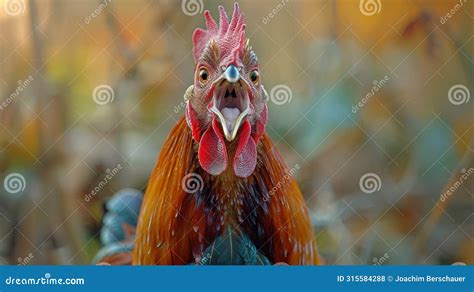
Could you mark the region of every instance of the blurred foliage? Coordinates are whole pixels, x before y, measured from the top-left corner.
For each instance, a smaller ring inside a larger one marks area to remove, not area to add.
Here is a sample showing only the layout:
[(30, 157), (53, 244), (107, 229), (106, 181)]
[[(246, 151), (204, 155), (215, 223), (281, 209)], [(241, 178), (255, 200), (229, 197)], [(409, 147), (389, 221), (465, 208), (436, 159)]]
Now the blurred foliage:
[[(440, 19), (452, 10), (458, 1), (383, 0), (380, 12), (369, 17), (360, 12), (357, 0), (285, 1), (239, 1), (246, 16), (247, 34), (261, 62), (262, 80), (268, 90), (281, 83), (291, 88), (292, 100), (282, 106), (270, 102), (270, 117), (267, 131), (275, 141), (290, 167), (301, 165), (297, 176), (311, 210), (321, 254), (328, 264), (449, 264), (456, 262), (474, 263), (473, 236), (474, 177), (467, 181), (445, 203), (439, 200), (443, 190), (459, 178), (462, 169), (473, 167), (474, 100), (457, 106), (449, 102), (448, 91), (453, 85), (464, 84), (473, 95), (473, 2), (468, 2), (443, 24)], [(99, 230), (106, 200), (122, 188), (144, 189), (162, 142), (170, 129), (183, 113), (182, 95), (193, 79), (194, 67), (191, 54), (193, 29), (204, 26), (203, 15), (189, 16), (182, 12), (181, 1), (120, 0), (100, 1), (24, 0), (24, 12), (14, 16), (6, 12), (6, 1), (0, 1), (0, 101), (7, 101), (17, 90), (20, 82), (32, 77), (33, 81), (0, 111), (0, 178), (16, 171), (24, 176), (27, 185), (23, 192), (11, 194), (0, 188), (0, 256), (4, 263), (17, 264), (31, 252), (34, 256), (30, 264), (88, 264), (99, 248)], [(366, 195), (359, 187), (359, 177), (370, 172), (381, 176), (381, 191)], [(94, 88), (104, 83), (114, 90), (113, 102), (100, 106), (92, 99)], [(122, 164), (124, 169), (88, 201), (84, 198), (101, 183), (107, 171)], [(385, 75), (389, 80), (357, 111), (352, 110)], [(205, 1), (204, 6), (216, 16), (218, 1)]]

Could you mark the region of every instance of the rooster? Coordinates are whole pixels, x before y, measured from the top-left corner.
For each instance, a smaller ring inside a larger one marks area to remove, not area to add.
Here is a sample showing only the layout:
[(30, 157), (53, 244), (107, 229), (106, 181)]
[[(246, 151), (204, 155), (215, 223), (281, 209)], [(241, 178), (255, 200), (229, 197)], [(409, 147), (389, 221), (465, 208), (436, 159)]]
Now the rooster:
[(223, 7), (219, 6), (219, 25), (208, 11), (204, 12), (207, 30), (195, 29), (192, 39), (195, 66), (194, 83), (185, 92), (186, 107), (184, 116), (179, 120), (165, 141), (155, 167), (151, 175), (140, 212), (133, 253), (133, 264), (144, 265), (219, 264), (267, 264), (284, 263), (292, 265), (310, 265), (319, 263), (313, 231), (304, 199), (296, 182), (287, 169), (282, 158), (265, 132), (268, 117), (267, 96), (260, 74), (259, 62), (245, 35), (244, 17), (236, 2), (230, 21)]

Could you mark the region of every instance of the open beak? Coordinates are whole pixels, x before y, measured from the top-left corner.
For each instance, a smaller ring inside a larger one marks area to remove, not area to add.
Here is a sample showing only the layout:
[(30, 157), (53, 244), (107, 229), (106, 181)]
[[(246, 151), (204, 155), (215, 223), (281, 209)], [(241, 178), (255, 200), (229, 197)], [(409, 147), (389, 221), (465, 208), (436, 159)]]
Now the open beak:
[(226, 69), (219, 80), (218, 80), (214, 90), (212, 105), (209, 110), (214, 113), (219, 118), (225, 137), (229, 142), (234, 140), (241, 125), (244, 119), (248, 114), (250, 110), (250, 102), (245, 83), (240, 80), (240, 74), (238, 70), (234, 65), (230, 65)]

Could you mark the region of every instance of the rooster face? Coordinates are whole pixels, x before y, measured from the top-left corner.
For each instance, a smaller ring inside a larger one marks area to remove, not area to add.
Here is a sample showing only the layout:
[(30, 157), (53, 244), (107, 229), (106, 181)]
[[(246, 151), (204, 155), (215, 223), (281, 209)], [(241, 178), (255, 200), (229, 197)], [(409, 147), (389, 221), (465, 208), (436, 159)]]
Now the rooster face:
[(232, 163), (234, 174), (239, 177), (249, 177), (256, 167), (258, 142), (264, 131), (267, 120), (267, 94), (261, 82), (258, 62), (255, 54), (245, 39), (245, 25), (237, 3), (230, 22), (223, 7), (219, 7), (220, 15), (219, 28), (207, 10), (205, 14), (207, 30), (197, 29), (193, 36), (193, 54), (196, 65), (194, 83), (187, 91), (185, 97), (187, 101), (186, 118), (188, 125), (192, 131), (193, 138), (199, 145), (198, 156), (201, 167), (211, 175), (218, 175), (226, 170), (229, 156), (233, 156)]

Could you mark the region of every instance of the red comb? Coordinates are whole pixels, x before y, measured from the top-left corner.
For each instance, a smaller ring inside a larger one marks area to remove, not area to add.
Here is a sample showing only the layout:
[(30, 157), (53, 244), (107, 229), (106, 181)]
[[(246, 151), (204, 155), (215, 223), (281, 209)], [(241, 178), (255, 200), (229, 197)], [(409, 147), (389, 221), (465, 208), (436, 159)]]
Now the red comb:
[(198, 28), (194, 31), (193, 38), (193, 57), (195, 62), (197, 62), (210, 40), (215, 40), (219, 46), (221, 57), (230, 64), (233, 63), (239, 62), (238, 57), (242, 54), (244, 45), (245, 31), (244, 17), (240, 10), (238, 3), (234, 3), (234, 10), (230, 22), (229, 21), (225, 9), (221, 6), (219, 6), (219, 27), (208, 10), (204, 12), (207, 30), (205, 30)]

